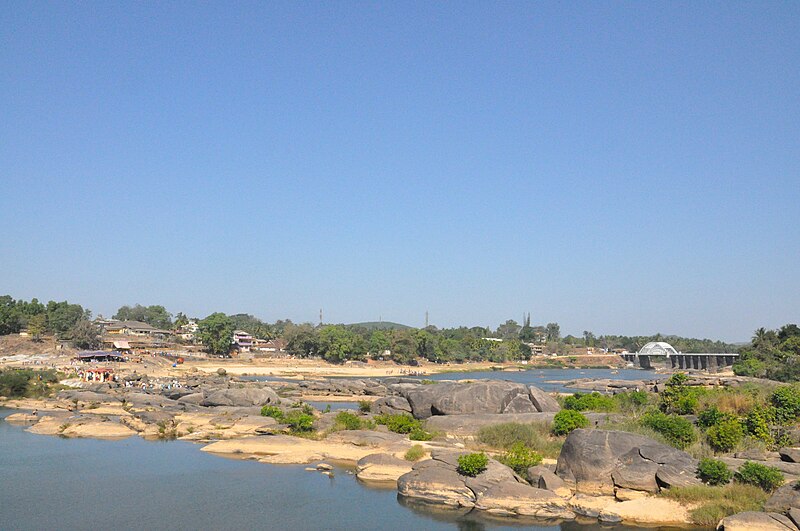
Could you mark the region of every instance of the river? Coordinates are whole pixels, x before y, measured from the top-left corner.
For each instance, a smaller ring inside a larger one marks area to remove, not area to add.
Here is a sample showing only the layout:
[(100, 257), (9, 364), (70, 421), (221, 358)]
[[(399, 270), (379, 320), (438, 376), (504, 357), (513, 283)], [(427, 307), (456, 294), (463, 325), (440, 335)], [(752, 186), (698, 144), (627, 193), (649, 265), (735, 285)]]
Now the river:
[[(595, 523), (581, 524), (574, 522), (552, 525), (486, 519), (475, 514), (461, 515), (406, 506), (399, 500), (395, 490), (366, 487), (346, 468), (336, 467), (334, 479), (305, 470), (303, 465), (267, 465), (255, 462), (228, 459), (201, 452), (200, 445), (183, 441), (152, 442), (136, 437), (118, 441), (61, 438), (27, 433), (24, 428), (0, 421), (0, 529), (7, 531), (20, 530), (112, 528), (116, 530), (245, 529), (337, 530), (408, 529), (441, 530), (527, 529), (557, 531), (591, 531), (609, 528)], [(9, 409), (0, 409), (0, 419), (11, 413)], [(615, 530), (642, 529), (616, 525)]]

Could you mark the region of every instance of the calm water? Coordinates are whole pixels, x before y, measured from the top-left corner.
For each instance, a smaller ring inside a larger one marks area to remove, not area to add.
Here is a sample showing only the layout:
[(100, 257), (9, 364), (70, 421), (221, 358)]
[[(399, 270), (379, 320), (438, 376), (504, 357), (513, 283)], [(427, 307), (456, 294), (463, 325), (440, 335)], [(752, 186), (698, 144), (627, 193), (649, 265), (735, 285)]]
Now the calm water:
[(584, 378), (601, 379), (636, 380), (648, 380), (665, 378), (669, 375), (658, 374), (653, 371), (649, 371), (637, 369), (534, 369), (516, 372), (498, 371), (463, 372), (443, 373), (419, 377), (420, 379), (441, 380), (466, 380), (489, 379), (506, 380), (536, 386), (546, 391), (553, 392), (570, 392), (575, 390), (566, 388), (562, 382)]
[[(583, 525), (572, 522), (559, 526), (525, 525), (510, 526), (509, 523), (417, 509), (399, 503), (395, 490), (366, 488), (344, 469), (337, 469), (333, 480), (315, 472), (305, 472), (303, 466), (279, 466), (227, 459), (200, 452), (200, 446), (185, 442), (149, 442), (136, 437), (120, 441), (69, 439), (29, 434), (23, 428), (0, 421), (0, 529), (5, 530), (152, 529), (156, 530), (235, 529), (347, 530), (396, 529), (454, 530), (517, 529), (576, 531), (607, 529), (596, 524)], [(12, 412), (0, 409), (0, 419)], [(641, 529), (617, 526), (616, 530)]]

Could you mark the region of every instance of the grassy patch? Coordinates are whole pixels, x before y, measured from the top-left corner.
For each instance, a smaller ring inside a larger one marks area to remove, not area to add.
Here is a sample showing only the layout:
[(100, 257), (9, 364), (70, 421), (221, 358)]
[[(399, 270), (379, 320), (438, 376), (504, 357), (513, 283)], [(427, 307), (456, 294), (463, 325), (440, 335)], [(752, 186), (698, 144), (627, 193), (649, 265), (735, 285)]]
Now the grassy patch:
[(526, 424), (518, 423), (507, 423), (484, 427), (479, 430), (477, 437), (479, 443), (496, 450), (510, 450), (516, 443), (521, 443), (526, 447), (548, 458), (557, 458), (564, 442), (564, 438), (551, 436), (550, 425), (544, 422), (535, 422)]
[(730, 484), (723, 486), (706, 486), (676, 487), (663, 491), (661, 496), (675, 500), (686, 505), (697, 505), (690, 513), (695, 524), (706, 526), (714, 526), (724, 517), (744, 511), (761, 511), (767, 499), (767, 494), (761, 489), (752, 485)]
[(405, 453), (404, 458), (408, 461), (412, 461), (412, 462), (420, 460), (425, 454), (425, 450), (422, 446), (417, 444), (413, 446)]

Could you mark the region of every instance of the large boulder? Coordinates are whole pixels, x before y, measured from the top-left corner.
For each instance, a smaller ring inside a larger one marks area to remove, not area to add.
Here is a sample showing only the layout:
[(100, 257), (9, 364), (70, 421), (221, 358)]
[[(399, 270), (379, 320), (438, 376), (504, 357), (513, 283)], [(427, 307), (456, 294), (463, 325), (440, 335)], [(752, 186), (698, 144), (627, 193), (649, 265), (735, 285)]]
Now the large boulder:
[(574, 487), (579, 492), (596, 495), (614, 495), (616, 487), (654, 493), (663, 487), (695, 485), (701, 482), (695, 477), (697, 461), (686, 453), (643, 436), (619, 431), (577, 429), (567, 437), (557, 462), (556, 474)]
[(792, 508), (800, 509), (800, 489), (797, 488), (795, 482), (791, 482), (784, 485), (775, 490), (766, 503), (764, 509), (770, 512), (787, 513)]
[(212, 392), (201, 401), (199, 405), (206, 406), (234, 406), (238, 407), (257, 406), (261, 406), (267, 404), (276, 404), (280, 402), (280, 398), (275, 391), (268, 387), (260, 388), (254, 388), (233, 389), (223, 389)]
[(784, 461), (794, 463), (800, 463), (800, 448), (783, 448), (779, 450), (780, 458)]
[(534, 413), (543, 411), (554, 412), (559, 410), (557, 402), (551, 397), (539, 389), (514, 382), (494, 380), (483, 380), (469, 383), (444, 382), (428, 385), (395, 384), (389, 388), (409, 402), (413, 415), (417, 418), (422, 419), (440, 415), (523, 413)]
[(499, 515), (518, 515), (568, 519), (574, 518), (574, 514), (567, 506), (567, 501), (551, 491), (531, 487), (509, 468), (490, 458), (487, 469), (474, 477), (463, 476), (457, 472), (457, 463), (460, 453), (434, 450), (431, 459), (414, 464), (411, 472), (405, 474), (398, 479), (398, 492), (403, 497), (426, 503), (453, 507), (472, 507)]
[(378, 414), (396, 414), (411, 413), (412, 410), (408, 400), (400, 396), (387, 396), (374, 401), (371, 406), (371, 412)]
[(717, 526), (717, 531), (796, 531), (797, 528), (791, 520), (785, 516), (775, 513), (753, 512), (742, 512), (722, 519)]
[(561, 407), (557, 400), (537, 387), (533, 386), (529, 386), (528, 388), (531, 401), (538, 412), (556, 412), (560, 411)]
[(376, 453), (365, 456), (357, 462), (356, 471), (356, 476), (359, 480), (380, 482), (395, 481), (401, 476), (411, 471), (412, 467), (410, 462), (385, 453)]

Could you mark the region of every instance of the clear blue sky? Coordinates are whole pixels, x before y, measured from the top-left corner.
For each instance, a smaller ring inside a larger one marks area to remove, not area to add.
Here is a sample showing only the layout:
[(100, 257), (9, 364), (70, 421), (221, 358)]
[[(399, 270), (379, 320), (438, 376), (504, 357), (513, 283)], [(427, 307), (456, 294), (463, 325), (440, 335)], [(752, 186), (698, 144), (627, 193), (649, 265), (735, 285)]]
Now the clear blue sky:
[(284, 2), (7, 2), (0, 4), (0, 289), (18, 298), (69, 299), (109, 316), (122, 304), (158, 304), (201, 317), (213, 311), (252, 313), (264, 319), (315, 320), (321, 307), (330, 323), (383, 319), (421, 326), (427, 309), (435, 325), (492, 325), (531, 311), (533, 323), (560, 322), (563, 333), (668, 333), (733, 340), (746, 340), (755, 328), (800, 321), (800, 3), (796, 2)]

